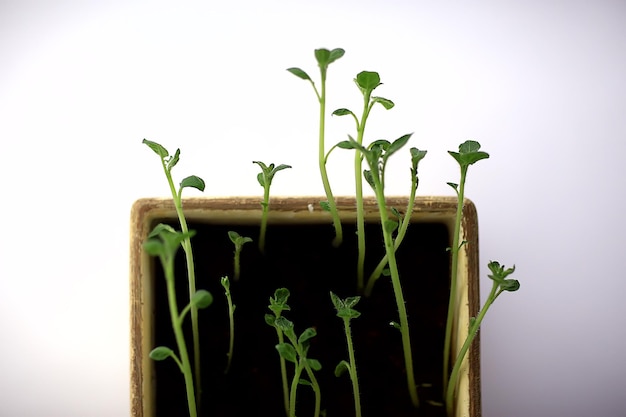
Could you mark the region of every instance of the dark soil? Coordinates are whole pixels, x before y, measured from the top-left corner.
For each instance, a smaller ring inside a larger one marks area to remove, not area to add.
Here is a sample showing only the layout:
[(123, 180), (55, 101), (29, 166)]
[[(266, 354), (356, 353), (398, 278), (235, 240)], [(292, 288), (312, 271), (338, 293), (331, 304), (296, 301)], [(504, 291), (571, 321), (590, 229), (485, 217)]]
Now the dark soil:
[[(332, 248), (333, 228), (326, 225), (269, 225), (266, 255), (261, 255), (257, 248), (258, 226), (229, 226), (191, 223), (189, 228), (198, 231), (193, 240), (196, 267), (197, 287), (209, 290), (215, 298), (213, 305), (200, 311), (203, 381), (200, 415), (225, 417), (284, 416), (276, 332), (264, 320), (270, 297), (279, 286), (289, 289), (291, 310), (284, 315), (295, 323), (297, 335), (308, 327), (314, 327), (318, 334), (313, 340), (308, 356), (319, 360), (323, 367), (317, 374), (322, 394), (322, 407), (328, 417), (355, 416), (351, 383), (347, 374), (339, 378), (334, 376), (336, 363), (348, 358), (342, 320), (337, 317), (329, 295), (331, 290), (342, 298), (356, 295), (356, 239), (353, 226), (344, 225), (344, 244), (339, 248)], [(388, 322), (398, 320), (394, 296), (389, 278), (381, 277), (371, 298), (362, 298), (356, 308), (363, 314), (352, 322), (352, 326), (364, 417), (445, 416), (444, 407), (429, 405), (428, 401), (440, 401), (443, 339), (449, 287), (449, 235), (445, 224), (417, 223), (411, 226), (397, 255), (410, 324), (416, 380), (418, 384), (431, 385), (418, 388), (422, 407), (416, 409), (411, 405), (407, 388), (400, 334)], [(173, 360), (155, 363), (157, 386), (157, 417), (185, 416), (187, 409), (183, 378)], [(228, 346), (228, 320), (226, 299), (219, 280), (223, 276), (232, 276), (233, 246), (227, 235), (229, 229), (256, 240), (243, 246), (241, 280), (231, 283), (231, 291), (236, 308), (235, 348), (231, 371), (224, 376)], [(171, 329), (164, 279), (158, 264), (155, 284), (156, 310), (155, 346), (165, 345), (177, 350)], [(370, 271), (383, 255), (382, 238), (379, 225), (369, 223), (367, 227), (368, 247), (366, 271)], [(177, 292), (181, 309), (187, 303), (188, 295), (184, 254), (180, 249), (177, 260)], [(300, 386), (298, 393), (298, 416), (313, 415), (313, 393), (309, 387)], [(188, 344), (191, 353), (190, 324), (187, 318)]]

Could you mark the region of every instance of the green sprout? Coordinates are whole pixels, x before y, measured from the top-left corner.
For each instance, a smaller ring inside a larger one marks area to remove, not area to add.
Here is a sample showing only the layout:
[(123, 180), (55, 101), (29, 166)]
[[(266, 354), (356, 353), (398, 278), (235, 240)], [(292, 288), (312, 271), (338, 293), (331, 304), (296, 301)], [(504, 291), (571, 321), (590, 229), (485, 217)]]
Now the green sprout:
[(190, 417), (197, 417), (196, 398), (200, 395), (195, 393), (193, 376), (189, 357), (182, 326), (184, 318), (188, 312), (207, 307), (213, 302), (213, 296), (206, 290), (198, 290), (192, 296), (189, 303), (183, 310), (179, 312), (176, 295), (174, 264), (176, 252), (194, 233), (193, 231), (183, 232), (177, 232), (171, 226), (160, 224), (153, 229), (143, 247), (148, 254), (159, 258), (163, 268), (166, 280), (168, 301), (172, 328), (173, 329), (178, 350), (178, 355), (170, 348), (163, 346), (156, 347), (150, 352), (149, 357), (156, 361), (166, 360), (169, 356), (175, 361), (184, 377), (189, 413)]
[(506, 278), (515, 271), (515, 266), (505, 269), (505, 265), (501, 265), (496, 261), (490, 261), (488, 267), (491, 273), (488, 277), (493, 281), (491, 290), (483, 307), (480, 311), (477, 317), (470, 318), (470, 325), (467, 337), (457, 356), (447, 387), (446, 394), (446, 407), (448, 417), (453, 417), (453, 403), (460, 370), (463, 360), (479, 329), (482, 321), (489, 308), (500, 294), (506, 291), (515, 292), (520, 288), (520, 284), (518, 280)]
[(461, 171), (459, 184), (453, 183), (448, 183), (455, 191), (457, 195), (457, 206), (451, 251), (451, 268), (450, 295), (448, 307), (443, 356), (443, 392), (446, 392), (448, 384), (449, 370), (451, 354), (451, 344), (453, 324), (454, 309), (457, 302), (457, 297), (456, 293), (458, 276), (458, 262), (459, 252), (461, 247), (468, 242), (460, 242), (460, 231), (464, 201), (465, 185), (469, 166), (480, 160), (489, 158), (489, 154), (480, 150), (480, 143), (469, 140), (459, 145), (459, 151), (455, 152), (449, 151), (449, 153), (458, 163)]
[[(410, 149), (412, 165), (411, 172), (411, 188), (405, 215), (403, 216), (397, 209), (391, 208), (391, 211), (398, 220), (399, 226), (394, 242), (394, 249), (396, 252), (404, 238), (409, 225), (415, 201), (416, 191), (419, 185), (418, 170), (418, 163), (426, 156), (427, 151), (418, 149), (414, 147)], [(371, 295), (374, 285), (380, 276), (387, 272), (385, 269), (388, 261), (387, 255), (385, 254), (368, 279), (364, 294), (367, 298)]]
[(337, 247), (342, 244), (343, 236), (342, 227), (337, 208), (330, 184), (326, 167), (328, 156), (325, 149), (325, 127), (326, 105), (326, 79), (328, 66), (333, 62), (340, 58), (344, 55), (345, 51), (341, 48), (337, 48), (332, 50), (324, 49), (319, 49), (315, 50), (315, 56), (320, 70), (321, 82), (321, 90), (319, 91), (313, 81), (307, 73), (299, 68), (288, 68), (287, 70), (298, 77), (311, 83), (319, 103), (319, 128), (318, 151), (318, 163), (322, 181), (327, 200), (320, 203), (322, 208), (330, 212), (332, 216), (335, 232), (335, 237), (333, 241), (333, 246)]
[[(189, 297), (191, 300), (196, 292), (195, 271), (191, 241), (188, 235), (188, 226), (183, 212), (182, 203), (182, 192), (184, 188), (195, 188), (204, 192), (205, 185), (204, 181), (199, 177), (194, 175), (184, 178), (181, 182), (178, 190), (174, 187), (171, 171), (179, 161), (180, 153), (180, 149), (177, 149), (174, 155), (170, 155), (166, 148), (155, 142), (143, 139), (142, 143), (146, 144), (149, 148), (153, 150), (160, 158), (163, 169), (166, 176), (179, 220), (183, 235), (187, 236), (181, 243), (186, 257)], [(192, 331), (193, 339), (194, 363), (195, 382), (199, 395), (201, 392), (201, 379), (200, 348), (198, 324), (198, 310), (195, 305), (191, 305), (191, 312)]]
[(259, 249), (263, 254), (265, 250), (265, 241), (269, 209), (270, 189), (274, 175), (279, 171), (284, 169), (291, 168), (291, 166), (283, 164), (276, 166), (273, 163), (268, 166), (264, 163), (259, 161), (253, 161), (253, 163), (257, 164), (261, 167), (262, 171), (256, 176), (259, 183), (264, 189), (263, 201), (261, 202), (262, 208), (262, 212), (261, 227), (259, 237)]
[(344, 143), (343, 147), (347, 149), (356, 149), (365, 159), (370, 169), (363, 172), (366, 180), (375, 191), (387, 260), (396, 303), (399, 314), (399, 324), (402, 340), (406, 372), (407, 383), (411, 401), (415, 407), (419, 407), (419, 400), (416, 388), (407, 313), (396, 259), (394, 243), (392, 235), (397, 229), (399, 225), (397, 221), (389, 217), (384, 191), (385, 181), (385, 171), (389, 157), (395, 153), (407, 143), (412, 134), (406, 134), (392, 142), (385, 140), (378, 140), (373, 142), (366, 148), (352, 138)]
[[(275, 319), (275, 326), (280, 329), (287, 338), (289, 343), (285, 342), (277, 344), (276, 348), (280, 356), (290, 362), (295, 363), (295, 370), (290, 389), (289, 406), (289, 417), (296, 417), (296, 407), (297, 389), (298, 385), (308, 385), (312, 387), (315, 395), (315, 406), (314, 417), (319, 417), (321, 408), (321, 392), (316, 378), (313, 371), (319, 371), (321, 367), (320, 361), (307, 357), (311, 339), (317, 335), (316, 331), (312, 328), (305, 329), (300, 336), (296, 337), (294, 329), (294, 324), (283, 316)], [(308, 376), (309, 380), (302, 378), (303, 371)]]
[[(337, 109), (331, 114), (340, 116), (351, 115), (356, 123), (357, 136), (356, 140), (352, 139), (358, 145), (362, 147), (366, 124), (371, 111), (375, 104), (380, 104), (386, 109), (390, 109), (395, 105), (392, 101), (382, 97), (372, 97), (373, 90), (382, 84), (378, 72), (363, 71), (358, 74), (354, 80), (363, 96), (363, 108), (360, 121), (357, 117), (351, 110), (344, 108)], [(363, 155), (359, 152), (355, 152), (354, 167), (356, 208), (357, 214), (357, 243), (358, 249), (357, 272), (357, 289), (359, 293), (363, 292), (364, 286), (364, 269), (366, 245), (364, 232), (365, 226), (365, 218), (363, 198), (362, 169), (362, 163)], [(346, 142), (341, 142), (338, 147), (343, 148)]]
[[(270, 304), (268, 308), (275, 314), (265, 314), (265, 320), (267, 324), (275, 328), (278, 337), (279, 345), (284, 343), (284, 333), (276, 324), (276, 320), (281, 317), (283, 311), (289, 311), (290, 307), (287, 303), (290, 293), (288, 289), (284, 288), (278, 288), (275, 292), (273, 297), (270, 297)], [(285, 358), (279, 355), (283, 393), (284, 408), (287, 415), (289, 415), (289, 386), (287, 378), (286, 363)]]
[(224, 288), (228, 306), (229, 324), (229, 350), (227, 354), (227, 365), (224, 372), (226, 374), (229, 372), (232, 361), (234, 346), (235, 331), (234, 326), (234, 313), (236, 306), (233, 304), (230, 289), (230, 282), (227, 276), (223, 276), (220, 281), (223, 288)]
[(234, 280), (238, 281), (240, 277), (241, 266), (240, 259), (240, 255), (244, 244), (253, 241), (250, 237), (245, 237), (240, 235), (234, 231), (228, 231), (229, 238), (235, 247), (234, 254), (234, 262), (233, 260), (234, 268)]
[(339, 377), (347, 370), (352, 383), (356, 417), (361, 417), (361, 407), (359, 386), (357, 373), (355, 356), (350, 325), (350, 320), (359, 317), (361, 313), (353, 308), (359, 301), (361, 297), (348, 297), (344, 301), (332, 292), (330, 292), (331, 299), (339, 317), (343, 320), (349, 358), (349, 361), (342, 360), (335, 368), (335, 375)]

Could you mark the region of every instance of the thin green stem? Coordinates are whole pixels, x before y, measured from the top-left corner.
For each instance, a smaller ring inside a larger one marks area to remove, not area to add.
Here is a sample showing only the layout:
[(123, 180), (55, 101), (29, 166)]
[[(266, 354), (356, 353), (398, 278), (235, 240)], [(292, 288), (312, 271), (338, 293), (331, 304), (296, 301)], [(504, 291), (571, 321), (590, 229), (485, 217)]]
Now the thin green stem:
[[(364, 287), (364, 267), (366, 251), (364, 210), (363, 192), (362, 153), (357, 151), (355, 154), (354, 166), (355, 184), (356, 210), (357, 218), (357, 245), (358, 249), (357, 270), (357, 291), (362, 294)], [(364, 95), (364, 106), (360, 124), (357, 122), (357, 143), (362, 146), (364, 135), (366, 122), (371, 108), (370, 103), (371, 91)]]
[(226, 288), (225, 293), (227, 299), (229, 319), (229, 350), (227, 356), (227, 365), (224, 372), (226, 375), (229, 371), (231, 366), (234, 349), (235, 332), (234, 313), (234, 304), (233, 306), (230, 290)]
[(239, 246), (237, 246), (234, 252), (234, 275), (233, 280), (238, 281), (240, 277), (241, 266), (240, 265), (240, 257), (241, 249), (243, 249)]
[(184, 376), (189, 412), (190, 417), (197, 417), (196, 400), (194, 390), (194, 384), (189, 357), (183, 332), (177, 305), (174, 272), (173, 258), (172, 258), (163, 263), (166, 277), (168, 301), (171, 321), (180, 357), (179, 365)]
[(298, 383), (299, 382), (303, 367), (299, 362), (295, 368), (294, 376), (292, 380), (290, 392), (289, 407), (289, 417), (296, 417), (296, 403)]
[(490, 293), (482, 309), (476, 318), (472, 323), (468, 331), (468, 335), (456, 358), (446, 391), (446, 408), (448, 417), (452, 417), (454, 410), (454, 401), (456, 390), (456, 388), (462, 363), (480, 327), (482, 321), (487, 311), (497, 297), (501, 294), (502, 290), (498, 291), (498, 284), (494, 282)]
[(270, 184), (268, 184), (268, 180), (266, 177), (266, 183), (264, 187), (264, 194), (262, 208), (262, 216), (259, 237), (259, 249), (261, 253), (265, 253), (265, 242), (267, 226), (269, 209)]
[(318, 162), (322, 181), (324, 189), (328, 202), (328, 206), (333, 219), (333, 223), (335, 231), (335, 237), (333, 241), (333, 246), (336, 247), (340, 246), (343, 240), (343, 234), (342, 227), (337, 208), (328, 177), (326, 166), (325, 141), (325, 125), (326, 103), (326, 68), (320, 68), (321, 76), (321, 95), (318, 94), (318, 98), (320, 107), (319, 118), (319, 130), (318, 153)]
[(352, 338), (349, 318), (343, 318), (349, 357), (350, 367), (349, 371), (353, 389), (354, 402), (355, 406), (355, 413), (356, 417), (361, 417), (361, 409), (360, 394), (357, 371), (356, 368), (356, 362), (355, 355)]
[(400, 325), (406, 372), (407, 384), (411, 401), (415, 407), (419, 407), (419, 402), (414, 375), (411, 345), (408, 322), (408, 318), (404, 299), (396, 260), (393, 240), (390, 232), (386, 228), (389, 219), (386, 207), (384, 192), (375, 167), (369, 167), (373, 170), (373, 175), (376, 187), (376, 196), (379, 209), (382, 230), (383, 230), (384, 243), (391, 275), (391, 280), (399, 315)]
[[(196, 388), (199, 400), (202, 392), (201, 383), (200, 349), (198, 317), (198, 309), (195, 305), (191, 305), (191, 318), (193, 343), (194, 361), (194, 371)], [(175, 207), (180, 223), (182, 233), (188, 233), (188, 226), (183, 211), (181, 194), (182, 188), (177, 193), (170, 173), (163, 158), (161, 158), (162, 165), (167, 178), (171, 193), (174, 201)], [(188, 285), (189, 299), (191, 300), (196, 291), (195, 272), (193, 254), (190, 238), (186, 238), (181, 244), (185, 253), (187, 267)]]
[[(394, 251), (397, 251), (406, 234), (410, 221), (414, 206), (417, 187), (417, 176), (413, 175), (411, 190), (405, 215), (399, 228), (395, 239), (394, 240)], [(388, 256), (385, 254), (368, 279), (364, 294), (367, 298), (371, 295), (374, 285), (381, 275), (385, 267), (388, 263)]]
[[(282, 380), (283, 394), (284, 408), (288, 416), (290, 412), (290, 398), (289, 387), (287, 378), (286, 361), (281, 355), (279, 355), (280, 359), (281, 378)], [(282, 330), (275, 326), (278, 338), (279, 345), (284, 343), (284, 336)]]
[(319, 385), (313, 371), (310, 367), (304, 359), (304, 367), (310, 380), (312, 389), (313, 389), (315, 396), (315, 402), (314, 417), (319, 417), (321, 410), (321, 393)]
[(447, 392), (449, 375), (449, 367), (451, 356), (451, 344), (454, 319), (455, 306), (457, 305), (457, 299), (458, 261), (460, 246), (460, 229), (462, 216), (464, 197), (464, 191), (467, 172), (467, 166), (461, 168), (461, 174), (459, 186), (457, 193), (457, 206), (453, 236), (453, 240), (451, 248), (451, 269), (450, 292), (448, 307), (443, 356), (443, 393)]

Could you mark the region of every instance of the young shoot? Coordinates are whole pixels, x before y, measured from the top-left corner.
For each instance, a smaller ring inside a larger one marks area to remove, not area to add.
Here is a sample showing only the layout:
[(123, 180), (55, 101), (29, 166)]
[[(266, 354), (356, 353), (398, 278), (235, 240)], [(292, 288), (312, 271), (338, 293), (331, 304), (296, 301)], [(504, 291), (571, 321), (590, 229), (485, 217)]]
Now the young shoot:
[(227, 364), (224, 373), (226, 374), (229, 372), (232, 361), (234, 346), (235, 333), (234, 324), (234, 313), (236, 306), (233, 304), (230, 289), (230, 282), (228, 276), (221, 277), (221, 284), (225, 291), (225, 295), (227, 300), (228, 307), (229, 323), (229, 349), (227, 355)]
[(394, 241), (392, 235), (398, 227), (398, 222), (389, 217), (384, 191), (385, 181), (385, 169), (390, 156), (394, 154), (408, 142), (412, 134), (407, 134), (391, 142), (384, 140), (376, 140), (366, 148), (352, 138), (343, 145), (347, 148), (354, 148), (364, 157), (370, 169), (363, 172), (364, 176), (375, 192), (380, 218), (386, 255), (388, 260), (389, 270), (396, 303), (399, 314), (399, 326), (402, 338), (408, 390), (410, 395), (411, 401), (415, 407), (420, 406), (415, 381), (407, 313), (395, 255)]
[(445, 396), (447, 416), (452, 417), (454, 409), (453, 404), (456, 393), (456, 388), (462, 363), (474, 339), (478, 332), (481, 323), (489, 308), (500, 294), (506, 291), (512, 292), (516, 291), (520, 288), (520, 284), (518, 280), (506, 278), (515, 271), (515, 266), (505, 269), (505, 265), (501, 265), (496, 261), (490, 261), (488, 267), (491, 273), (488, 277), (493, 281), (491, 290), (483, 307), (477, 317), (470, 318), (470, 326), (467, 337), (457, 356), (452, 372), (449, 379)]
[[(155, 142), (143, 139), (142, 143), (146, 145), (158, 155), (168, 183), (182, 231), (185, 236), (188, 232), (188, 228), (182, 205), (182, 192), (184, 188), (195, 188), (204, 192), (205, 185), (204, 181), (199, 177), (194, 175), (184, 178), (180, 184), (178, 190), (175, 188), (171, 173), (171, 171), (179, 161), (180, 155), (180, 149), (177, 149), (174, 155), (170, 155), (166, 148)], [(195, 382), (199, 395), (201, 392), (201, 377), (200, 348), (198, 322), (198, 310), (195, 306), (191, 306), (191, 317), (193, 344)], [(191, 299), (196, 292), (195, 269), (191, 242), (188, 235), (181, 243), (184, 250), (186, 259), (189, 297)]]
[(342, 244), (343, 236), (342, 227), (335, 201), (330, 184), (326, 167), (327, 161), (327, 157), (325, 147), (325, 127), (326, 105), (326, 84), (327, 70), (329, 65), (344, 55), (345, 51), (341, 48), (337, 48), (332, 50), (324, 49), (317, 49), (314, 53), (320, 70), (321, 88), (319, 91), (314, 82), (306, 72), (299, 68), (288, 68), (287, 71), (304, 80), (309, 81), (316, 95), (319, 105), (319, 125), (318, 148), (318, 163), (322, 181), (327, 200), (324, 202), (320, 202), (322, 208), (330, 212), (332, 216), (335, 233), (335, 237), (333, 241), (333, 246), (337, 247)]
[(284, 169), (291, 168), (291, 166), (283, 164), (276, 166), (273, 163), (268, 166), (264, 163), (260, 161), (253, 161), (253, 163), (258, 164), (261, 168), (262, 171), (257, 175), (257, 179), (260, 185), (263, 187), (264, 191), (263, 201), (261, 202), (262, 208), (262, 212), (261, 227), (259, 237), (259, 250), (264, 254), (265, 248), (265, 241), (269, 209), (270, 189), (274, 175), (279, 171)]
[[(357, 135), (356, 140), (349, 138), (360, 146), (363, 146), (363, 140), (367, 121), (372, 108), (377, 104), (381, 104), (386, 110), (390, 109), (395, 105), (392, 101), (382, 97), (371, 96), (374, 90), (381, 85), (379, 73), (367, 71), (361, 71), (356, 77), (354, 81), (361, 92), (363, 96), (363, 108), (360, 120), (350, 109), (342, 108), (336, 110), (331, 114), (339, 116), (351, 115), (356, 124)], [(354, 167), (355, 191), (357, 218), (357, 245), (358, 249), (357, 270), (357, 291), (362, 294), (364, 287), (364, 266), (366, 250), (365, 236), (364, 232), (365, 226), (365, 217), (363, 199), (362, 168), (362, 161), (363, 157), (360, 152), (355, 152)]]
[(143, 246), (145, 251), (152, 256), (158, 257), (163, 268), (167, 287), (167, 294), (172, 328), (174, 333), (178, 351), (178, 355), (169, 347), (161, 346), (154, 348), (149, 355), (151, 359), (158, 361), (164, 360), (170, 357), (175, 361), (184, 377), (188, 408), (190, 417), (196, 417), (198, 413), (196, 399), (199, 395), (194, 389), (194, 380), (186, 343), (183, 332), (183, 321), (186, 315), (190, 311), (208, 307), (213, 301), (212, 295), (206, 290), (196, 291), (192, 296), (189, 303), (183, 310), (179, 312), (176, 295), (174, 266), (175, 256), (180, 246), (193, 235), (194, 231), (177, 232), (170, 225), (159, 224), (151, 232)]
[[(405, 214), (403, 217), (396, 209), (391, 208), (392, 213), (398, 218), (399, 226), (396, 237), (394, 239), (394, 250), (396, 251), (402, 242), (409, 225), (415, 201), (416, 191), (419, 185), (418, 170), (417, 170), (419, 162), (425, 157), (427, 151), (418, 149), (414, 147), (410, 149), (412, 166), (411, 171), (411, 188)], [(387, 272), (387, 276), (389, 275), (388, 270), (385, 270), (388, 260), (385, 254), (368, 279), (364, 294), (367, 298), (371, 295), (374, 285), (380, 276)]]
[[(290, 307), (287, 303), (290, 293), (288, 289), (284, 288), (278, 288), (275, 292), (273, 297), (270, 297), (270, 304), (268, 307), (274, 314), (265, 314), (265, 320), (267, 324), (275, 328), (277, 334), (279, 345), (284, 344), (284, 333), (276, 324), (276, 320), (282, 316), (283, 311), (289, 311)], [(289, 386), (287, 376), (285, 357), (279, 355), (280, 366), (283, 391), (283, 401), (286, 414), (289, 415)]]
[(356, 417), (361, 417), (361, 407), (359, 386), (357, 373), (355, 356), (350, 325), (350, 320), (359, 317), (361, 313), (353, 308), (359, 301), (361, 297), (349, 297), (343, 300), (330, 291), (330, 297), (337, 312), (337, 316), (343, 320), (349, 358), (348, 361), (343, 360), (335, 367), (335, 375), (338, 377), (347, 371), (350, 377), (352, 384), (355, 409), (355, 413)]
[(240, 255), (244, 244), (253, 241), (250, 237), (245, 237), (240, 235), (234, 231), (229, 231), (228, 234), (229, 238), (235, 247), (234, 254), (234, 259), (233, 263), (234, 269), (234, 280), (238, 281), (240, 277), (241, 270)]
[(459, 252), (461, 247), (468, 242), (460, 242), (460, 232), (464, 200), (466, 178), (469, 166), (480, 160), (489, 158), (489, 154), (480, 150), (480, 144), (475, 141), (469, 140), (459, 145), (459, 152), (448, 151), (448, 152), (457, 162), (460, 168), (460, 180), (459, 184), (453, 183), (448, 183), (455, 191), (457, 195), (457, 206), (451, 251), (451, 268), (450, 295), (448, 307), (443, 356), (443, 388), (444, 396), (448, 387), (449, 367), (451, 356), (451, 344), (454, 314), (454, 309), (457, 304), (457, 287), (458, 265)]
[[(316, 336), (316, 331), (312, 328), (305, 329), (301, 335), (296, 337), (293, 323), (282, 316), (275, 319), (275, 326), (280, 329), (287, 338), (288, 342), (279, 343), (276, 348), (281, 357), (290, 362), (294, 363), (295, 369), (290, 389), (289, 406), (289, 417), (296, 417), (296, 402), (298, 385), (309, 385), (313, 389), (315, 396), (315, 404), (314, 417), (319, 417), (321, 409), (321, 392), (316, 378), (313, 371), (319, 371), (321, 367), (320, 361), (307, 357), (311, 339)], [(303, 377), (303, 371), (309, 379)]]

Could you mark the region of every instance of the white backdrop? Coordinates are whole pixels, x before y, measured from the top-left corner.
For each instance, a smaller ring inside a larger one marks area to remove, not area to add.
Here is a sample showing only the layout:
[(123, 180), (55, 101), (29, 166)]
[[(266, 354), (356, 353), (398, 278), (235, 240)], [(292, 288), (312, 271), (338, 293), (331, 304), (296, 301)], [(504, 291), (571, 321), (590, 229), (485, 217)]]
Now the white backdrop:
[[(317, 77), (313, 49), (343, 47), (347, 54), (329, 70), (329, 109), (360, 106), (359, 94), (351, 79), (362, 69), (378, 71), (384, 83), (375, 93), (394, 100), (397, 108), (372, 112), (368, 140), (414, 132), (411, 145), (430, 151), (421, 165), (419, 195), (452, 194), (445, 182), (458, 180), (456, 164), (446, 153), (468, 138), (480, 141), (492, 158), (471, 168), (467, 193), (479, 208), (482, 273), (489, 259), (517, 265), (516, 277), (523, 283), (519, 293), (501, 295), (482, 328), (483, 415), (491, 417), (626, 416), (626, 333), (624, 323), (624, 193), (626, 189), (626, 9), (625, 1), (439, 1), (242, 0), (238, 2), (42, 1), (0, 1), (0, 139), (4, 156), (0, 164), (2, 232), (0, 236), (0, 416), (129, 416), (128, 234), (130, 205), (137, 197), (168, 195), (157, 158), (140, 142), (144, 137), (183, 151), (175, 173), (179, 179), (194, 172), (207, 180), (207, 195), (261, 195), (252, 160), (292, 164), (290, 175), (276, 176), (274, 195), (322, 194), (316, 168), (316, 104), (311, 87), (284, 70), (298, 65)], [(330, 161), (336, 194), (351, 194), (352, 183), (338, 174), (344, 155)], [(329, 142), (343, 140), (354, 126), (345, 119), (329, 119)], [(406, 166), (391, 174), (389, 194), (406, 194)], [(485, 274), (482, 281), (483, 298), (491, 285)]]

